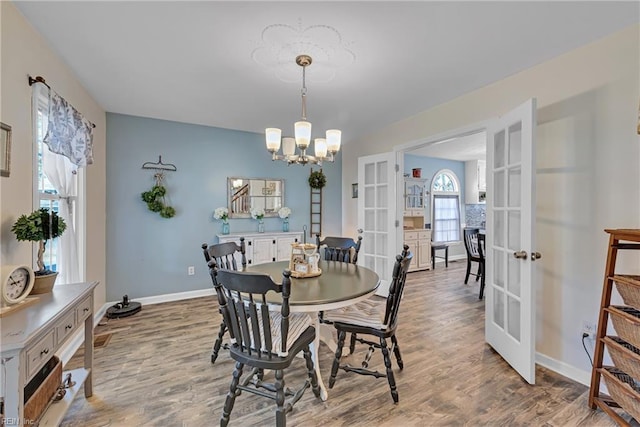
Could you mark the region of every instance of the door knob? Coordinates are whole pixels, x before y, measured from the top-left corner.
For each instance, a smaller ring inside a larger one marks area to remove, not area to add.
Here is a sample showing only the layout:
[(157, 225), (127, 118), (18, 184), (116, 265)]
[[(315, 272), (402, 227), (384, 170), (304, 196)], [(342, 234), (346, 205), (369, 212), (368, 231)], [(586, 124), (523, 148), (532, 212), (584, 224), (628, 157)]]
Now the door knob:
[(537, 252), (531, 252), (531, 260), (534, 261), (541, 258), (542, 257), (541, 253)]
[(526, 259), (527, 257), (527, 253), (528, 252), (524, 251), (513, 252), (514, 257), (518, 259)]

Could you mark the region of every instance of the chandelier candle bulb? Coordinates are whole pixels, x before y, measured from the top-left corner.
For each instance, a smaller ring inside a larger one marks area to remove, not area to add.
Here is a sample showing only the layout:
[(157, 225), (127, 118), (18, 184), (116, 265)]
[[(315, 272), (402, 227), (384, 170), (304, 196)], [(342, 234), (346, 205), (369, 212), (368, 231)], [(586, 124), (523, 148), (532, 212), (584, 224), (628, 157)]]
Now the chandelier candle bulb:
[(271, 152), (274, 153), (278, 151), (280, 147), (281, 143), (281, 129), (275, 128), (267, 128), (265, 132), (267, 149)]
[(333, 129), (326, 131), (326, 138), (328, 151), (333, 154), (337, 153), (340, 149), (341, 143), (341, 131)]
[(297, 146), (301, 149), (306, 149), (309, 145), (311, 138), (311, 123), (306, 121), (299, 121), (294, 124), (295, 135), (295, 139)]
[(291, 137), (286, 137), (282, 139), (283, 149), (283, 155), (288, 158), (289, 156), (293, 156), (295, 152), (295, 139)]
[(325, 158), (327, 154), (327, 146), (326, 139), (322, 138), (316, 138), (314, 141), (315, 156), (319, 158)]

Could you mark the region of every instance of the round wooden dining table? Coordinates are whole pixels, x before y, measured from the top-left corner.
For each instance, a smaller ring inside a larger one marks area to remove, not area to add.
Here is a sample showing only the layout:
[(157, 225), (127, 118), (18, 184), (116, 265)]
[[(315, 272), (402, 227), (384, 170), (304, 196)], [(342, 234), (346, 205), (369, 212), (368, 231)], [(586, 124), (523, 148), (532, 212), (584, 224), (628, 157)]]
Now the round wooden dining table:
[[(374, 271), (362, 266), (342, 262), (321, 260), (318, 265), (322, 272), (318, 277), (298, 278), (291, 277), (292, 284), (289, 302), (291, 312), (304, 312), (309, 314), (315, 322), (316, 336), (311, 351), (321, 391), (322, 401), (327, 399), (328, 393), (321, 376), (318, 353), (320, 339), (327, 344), (331, 350), (335, 352), (335, 343), (333, 339), (332, 329), (319, 321), (319, 312), (338, 308), (354, 304), (373, 295), (380, 284), (380, 278)], [(282, 283), (283, 271), (289, 267), (289, 261), (281, 261), (251, 266), (247, 266), (246, 271), (268, 274), (275, 283)], [(282, 303), (281, 294), (267, 293), (267, 302), (278, 306)]]

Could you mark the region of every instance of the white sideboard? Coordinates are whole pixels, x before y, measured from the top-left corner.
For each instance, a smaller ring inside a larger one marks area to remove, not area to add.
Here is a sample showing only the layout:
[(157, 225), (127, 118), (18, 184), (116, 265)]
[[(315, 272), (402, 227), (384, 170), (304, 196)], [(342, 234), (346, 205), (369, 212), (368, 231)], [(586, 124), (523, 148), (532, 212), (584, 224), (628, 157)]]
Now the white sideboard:
[[(22, 425), (26, 422), (24, 418), (24, 387), (65, 342), (84, 325), (84, 367), (71, 371), (73, 380), (76, 384), (67, 391), (63, 399), (49, 406), (41, 418), (39, 427), (58, 426), (80, 388), (84, 383), (84, 395), (89, 398), (92, 394), (93, 337), (93, 294), (98, 282), (54, 286), (54, 292), (38, 295), (39, 301), (27, 307), (17, 310), (2, 318), (1, 339), (1, 360), (4, 378), (4, 425)], [(69, 372), (63, 372), (63, 377)]]
[[(248, 265), (254, 265), (272, 262), (289, 260), (291, 251), (291, 243), (302, 242), (303, 232), (270, 232), (268, 233), (238, 233), (223, 235), (217, 235), (218, 243), (234, 242), (239, 245), (241, 236), (245, 238), (245, 253)], [(240, 255), (236, 255), (237, 266), (241, 265)]]

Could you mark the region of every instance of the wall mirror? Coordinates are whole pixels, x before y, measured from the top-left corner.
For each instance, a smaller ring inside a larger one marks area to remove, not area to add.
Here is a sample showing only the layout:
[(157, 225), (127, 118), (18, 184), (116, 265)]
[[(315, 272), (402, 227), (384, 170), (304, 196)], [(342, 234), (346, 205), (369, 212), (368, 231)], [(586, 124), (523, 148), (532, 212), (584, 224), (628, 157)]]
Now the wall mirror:
[(250, 211), (253, 208), (263, 208), (265, 212), (265, 217), (274, 217), (278, 215), (278, 210), (283, 206), (284, 200), (284, 180), (280, 179), (261, 178), (229, 177), (227, 181), (229, 218), (251, 218)]

